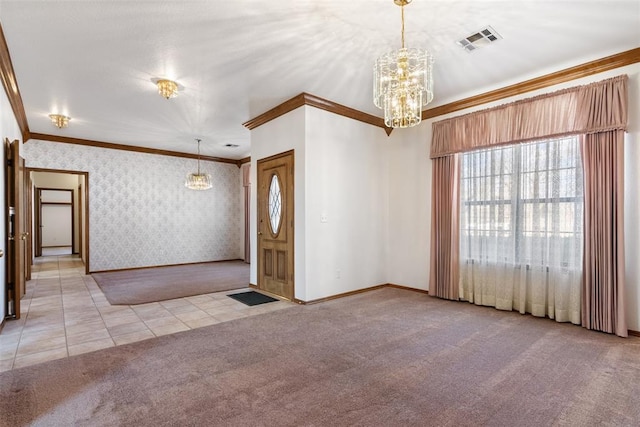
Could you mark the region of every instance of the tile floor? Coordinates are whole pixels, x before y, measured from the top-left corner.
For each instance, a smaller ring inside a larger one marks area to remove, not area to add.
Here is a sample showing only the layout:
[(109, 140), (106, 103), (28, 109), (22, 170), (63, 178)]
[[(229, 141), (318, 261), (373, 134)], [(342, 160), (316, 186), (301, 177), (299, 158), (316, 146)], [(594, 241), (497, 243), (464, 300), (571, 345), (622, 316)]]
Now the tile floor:
[(22, 316), (20, 320), (6, 322), (0, 334), (0, 372), (61, 358), (214, 324), (261, 313), (293, 307), (294, 303), (282, 301), (249, 307), (225, 295), (243, 290), (215, 293), (132, 306), (110, 305), (92, 277), (84, 274), (84, 265), (76, 255), (38, 257), (32, 271), (32, 280), (27, 283), (27, 292), (21, 301)]

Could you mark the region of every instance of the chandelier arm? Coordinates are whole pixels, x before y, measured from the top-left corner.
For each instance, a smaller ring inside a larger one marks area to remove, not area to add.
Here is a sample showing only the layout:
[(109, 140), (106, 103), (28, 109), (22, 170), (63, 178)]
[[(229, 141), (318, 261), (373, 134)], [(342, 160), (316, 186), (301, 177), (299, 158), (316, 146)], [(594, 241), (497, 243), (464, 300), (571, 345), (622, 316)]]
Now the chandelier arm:
[(197, 162), (198, 170), (198, 175), (200, 175), (200, 141), (199, 139), (197, 140), (198, 146), (198, 158)]
[(404, 3), (402, 3), (401, 6), (401, 23), (402, 21), (401, 30), (401, 46), (404, 50), (405, 46), (405, 29), (404, 10)]

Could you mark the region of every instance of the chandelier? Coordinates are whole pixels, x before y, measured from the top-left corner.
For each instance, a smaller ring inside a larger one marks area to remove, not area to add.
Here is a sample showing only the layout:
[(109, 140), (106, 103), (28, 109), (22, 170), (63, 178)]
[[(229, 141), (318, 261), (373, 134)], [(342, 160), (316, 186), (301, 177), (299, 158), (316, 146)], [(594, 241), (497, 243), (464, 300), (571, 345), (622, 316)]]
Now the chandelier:
[(57, 127), (61, 129), (61, 128), (65, 128), (69, 125), (68, 124), (71, 119), (70, 117), (58, 114), (50, 114), (49, 117), (52, 123)]
[(426, 50), (414, 48), (405, 48), (404, 33), (404, 6), (408, 4), (413, 0), (394, 0), (395, 4), (401, 7), (402, 28), (401, 33), (402, 46), (399, 50), (386, 53), (377, 59), (374, 66), (374, 104), (384, 110), (384, 122), (387, 127), (396, 128), (402, 128), (414, 126), (420, 123), (422, 110), (433, 98), (433, 82), (432, 67), (433, 59), (430, 53)]
[(192, 173), (188, 174), (186, 178), (185, 185), (188, 189), (197, 190), (207, 190), (212, 188), (211, 175), (207, 173), (201, 173), (200, 168), (200, 139), (196, 139), (198, 146), (198, 166), (197, 173)]
[(160, 95), (167, 99), (173, 98), (178, 95), (178, 84), (173, 81), (165, 79), (159, 79), (156, 83)]

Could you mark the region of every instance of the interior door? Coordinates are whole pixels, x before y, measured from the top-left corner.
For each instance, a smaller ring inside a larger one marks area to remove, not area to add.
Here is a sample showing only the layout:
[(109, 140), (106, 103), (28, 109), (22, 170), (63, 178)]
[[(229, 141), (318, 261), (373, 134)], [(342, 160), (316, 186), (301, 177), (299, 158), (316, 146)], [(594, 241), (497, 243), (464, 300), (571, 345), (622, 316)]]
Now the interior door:
[(26, 291), (25, 269), (26, 241), (28, 234), (25, 228), (23, 199), (24, 185), (24, 160), (19, 155), (19, 141), (15, 139), (12, 143), (5, 139), (6, 158), (7, 196), (6, 203), (7, 221), (7, 302), (8, 306), (7, 314), (16, 318), (20, 318), (20, 300)]
[(24, 169), (24, 159), (22, 159), (23, 173), (23, 190), (24, 194), (23, 203), (25, 216), (24, 227), (26, 235), (25, 244), (25, 261), (24, 265), (25, 271), (25, 286), (27, 281), (31, 280), (31, 271), (33, 256), (33, 241), (32, 237), (33, 223), (33, 219), (32, 215), (33, 211), (32, 201), (33, 199), (31, 175)]
[(294, 299), (294, 151), (289, 151), (257, 162), (257, 172), (258, 256), (258, 288), (268, 292), (290, 300)]

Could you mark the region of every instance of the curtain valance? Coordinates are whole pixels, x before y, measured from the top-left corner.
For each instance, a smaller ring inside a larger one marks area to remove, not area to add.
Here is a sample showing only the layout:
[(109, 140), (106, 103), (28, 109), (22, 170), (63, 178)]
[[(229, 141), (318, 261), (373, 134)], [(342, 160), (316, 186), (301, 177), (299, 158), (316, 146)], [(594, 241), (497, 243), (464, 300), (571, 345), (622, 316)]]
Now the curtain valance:
[(435, 158), (461, 152), (535, 139), (574, 134), (587, 134), (615, 130), (626, 130), (628, 103), (627, 87), (628, 75), (621, 75), (616, 77), (585, 85), (562, 90), (467, 114), (433, 123), (433, 133), (430, 157)]

